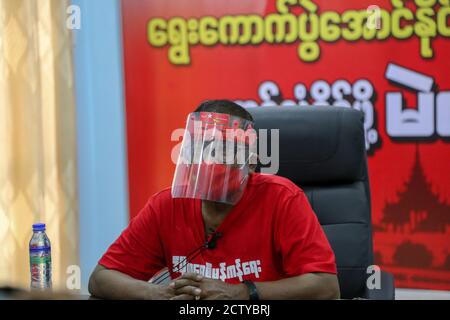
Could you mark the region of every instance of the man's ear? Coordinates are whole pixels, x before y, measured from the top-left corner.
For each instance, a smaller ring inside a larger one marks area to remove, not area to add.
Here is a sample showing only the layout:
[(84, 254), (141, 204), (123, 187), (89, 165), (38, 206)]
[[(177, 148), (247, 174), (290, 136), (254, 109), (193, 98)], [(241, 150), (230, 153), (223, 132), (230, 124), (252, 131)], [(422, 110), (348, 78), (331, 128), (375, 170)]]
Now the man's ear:
[(249, 169), (250, 173), (254, 173), (256, 170), (257, 165), (258, 161), (258, 155), (255, 153), (251, 153), (249, 157)]

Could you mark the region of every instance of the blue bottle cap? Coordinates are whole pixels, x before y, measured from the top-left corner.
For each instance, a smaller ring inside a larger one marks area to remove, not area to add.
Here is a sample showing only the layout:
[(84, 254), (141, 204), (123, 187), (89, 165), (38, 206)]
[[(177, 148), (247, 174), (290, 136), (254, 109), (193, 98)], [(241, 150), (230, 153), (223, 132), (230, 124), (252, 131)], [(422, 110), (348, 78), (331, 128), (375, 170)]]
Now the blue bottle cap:
[(46, 227), (45, 223), (37, 223), (32, 225), (33, 231), (45, 231), (46, 229)]

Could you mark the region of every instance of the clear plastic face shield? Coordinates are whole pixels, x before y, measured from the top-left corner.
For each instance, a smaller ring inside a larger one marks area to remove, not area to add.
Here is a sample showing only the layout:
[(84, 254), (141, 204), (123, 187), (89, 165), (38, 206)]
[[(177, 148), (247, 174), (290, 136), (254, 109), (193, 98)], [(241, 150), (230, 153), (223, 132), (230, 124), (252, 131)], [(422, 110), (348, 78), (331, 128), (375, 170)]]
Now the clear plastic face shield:
[(247, 184), (250, 164), (256, 163), (256, 132), (251, 121), (233, 115), (210, 112), (196, 112), (189, 114), (172, 185), (172, 198), (192, 198), (206, 200), (234, 205), (240, 200)]

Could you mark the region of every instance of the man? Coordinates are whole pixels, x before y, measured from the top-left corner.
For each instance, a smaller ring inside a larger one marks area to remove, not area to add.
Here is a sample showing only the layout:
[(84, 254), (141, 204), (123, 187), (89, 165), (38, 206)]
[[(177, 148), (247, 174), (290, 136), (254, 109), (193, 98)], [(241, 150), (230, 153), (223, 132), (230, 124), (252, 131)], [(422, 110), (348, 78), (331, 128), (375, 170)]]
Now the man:
[(189, 115), (172, 186), (152, 196), (146, 205), (100, 260), (89, 281), (89, 291), (95, 296), (114, 299), (339, 299), (339, 289), (334, 255), (319, 223), (303, 191), (289, 180), (278, 176), (255, 173), (255, 137), (252, 116), (239, 105), (227, 100), (206, 101)]

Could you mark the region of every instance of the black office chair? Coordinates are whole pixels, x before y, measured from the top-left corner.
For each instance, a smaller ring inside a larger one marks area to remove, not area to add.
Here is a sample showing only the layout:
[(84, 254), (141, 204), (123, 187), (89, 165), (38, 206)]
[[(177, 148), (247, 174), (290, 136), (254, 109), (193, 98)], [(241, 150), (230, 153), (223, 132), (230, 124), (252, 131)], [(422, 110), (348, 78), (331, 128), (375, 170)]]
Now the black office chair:
[(248, 109), (255, 119), (255, 129), (279, 129), (279, 170), (277, 174), (288, 178), (304, 190), (322, 226), (335, 253), (341, 293), (341, 298), (394, 299), (394, 280), (392, 274), (381, 272), (381, 289), (368, 289), (366, 283), (368, 276), (367, 267), (373, 264), (372, 230), (371, 225), (371, 205), (366, 153), (364, 140), (363, 113), (356, 110), (339, 107), (323, 107), (309, 106), (307, 107), (261, 107)]

